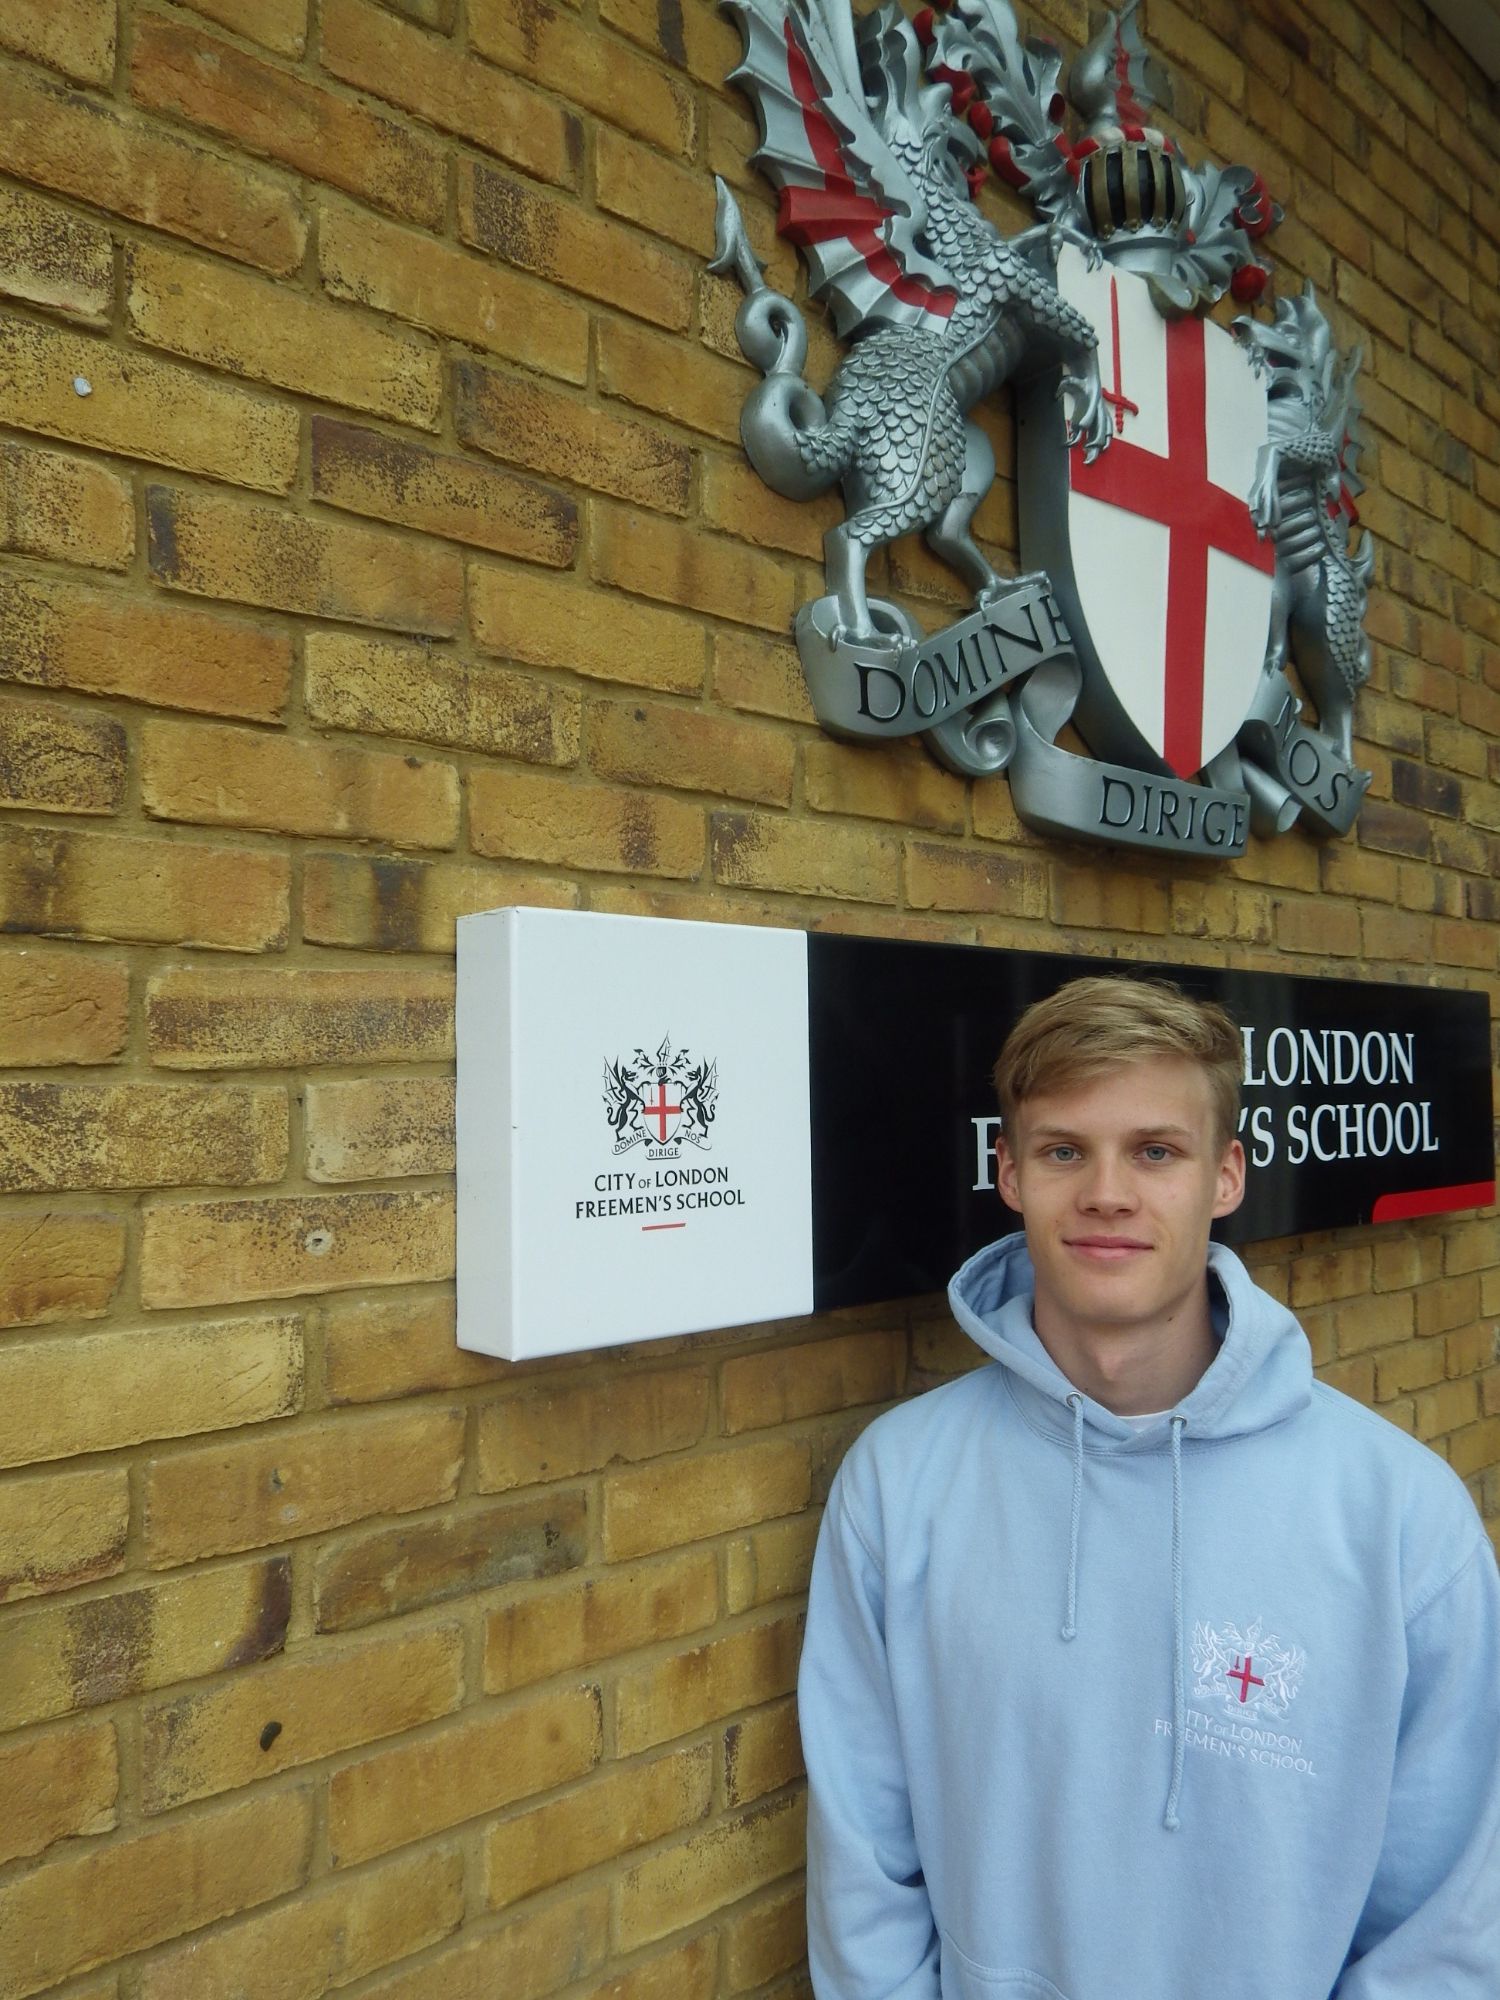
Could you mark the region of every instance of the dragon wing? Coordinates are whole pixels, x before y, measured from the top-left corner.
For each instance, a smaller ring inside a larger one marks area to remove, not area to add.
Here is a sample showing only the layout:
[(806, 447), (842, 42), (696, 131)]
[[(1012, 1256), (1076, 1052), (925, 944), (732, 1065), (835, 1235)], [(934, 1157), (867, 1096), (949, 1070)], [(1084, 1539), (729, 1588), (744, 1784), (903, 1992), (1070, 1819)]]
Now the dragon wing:
[(745, 55), (730, 77), (752, 98), (763, 138), (753, 158), (779, 192), (778, 230), (803, 250), (814, 297), (829, 302), (841, 338), (882, 326), (914, 327), (942, 334), (957, 301), (956, 276), (917, 245), (926, 220), (926, 205), (914, 180), (880, 132), (867, 104), (848, 0), (725, 0), (725, 10), (739, 22)]

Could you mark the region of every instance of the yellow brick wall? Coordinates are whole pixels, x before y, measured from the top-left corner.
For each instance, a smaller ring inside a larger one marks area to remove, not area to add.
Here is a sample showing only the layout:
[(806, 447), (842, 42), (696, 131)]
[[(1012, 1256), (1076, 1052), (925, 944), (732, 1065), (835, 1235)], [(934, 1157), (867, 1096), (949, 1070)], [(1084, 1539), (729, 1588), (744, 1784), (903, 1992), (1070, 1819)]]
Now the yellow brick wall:
[[(747, 158), (753, 121), (723, 81), (738, 35), (697, 0), (3, 0), (0, 36), (0, 1326), (0, 2000), (304, 2000), (332, 1989), (389, 2000), (791, 2000), (802, 1993), (800, 1766), (791, 1693), (816, 1512), (843, 1448), (873, 1411), (968, 1364), (937, 1300), (518, 1368), (459, 1354), (452, 1338), (452, 952), (456, 914), (515, 901), (1469, 986), (1500, 995), (1500, 118), (1475, 72), (1416, 0), (1147, 0), (1189, 152), (1258, 165), (1289, 214), (1270, 244), (1288, 288), (1309, 275), (1365, 356), (1375, 666), (1357, 721), (1374, 788), (1351, 839), (1321, 844), (1296, 831), (1220, 868), (1061, 847), (1020, 827), (1003, 783), (965, 786), (913, 750), (853, 751), (815, 730), (787, 632), (836, 509), (769, 496), (740, 458), (733, 287), (705, 276), (715, 169), (734, 182), (776, 283), (799, 283)], [(1500, 1525), (1500, 1246), (1493, 1214), (1262, 1245), (1255, 1268), (1302, 1315), (1323, 1373), (1446, 1455)], [(1012, 422), (1003, 399), (986, 415), (1003, 469), (980, 525), (1003, 562), (1015, 556)], [(903, 545), (881, 581), (936, 623), (953, 581)], [(1074, 48), (1090, 26), (1082, 0), (1041, 0), (1027, 15)], [(815, 314), (811, 374), (824, 380), (838, 349)]]

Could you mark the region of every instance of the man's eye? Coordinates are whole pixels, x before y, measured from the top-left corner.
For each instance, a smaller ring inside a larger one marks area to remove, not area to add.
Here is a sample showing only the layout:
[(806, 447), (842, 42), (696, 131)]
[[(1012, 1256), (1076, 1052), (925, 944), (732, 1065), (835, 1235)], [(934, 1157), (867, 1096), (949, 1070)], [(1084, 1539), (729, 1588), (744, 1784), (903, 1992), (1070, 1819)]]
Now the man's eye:
[(1079, 1157), (1077, 1149), (1070, 1145), (1055, 1145), (1048, 1149), (1048, 1157), (1059, 1162), (1065, 1163)]
[(1153, 1143), (1144, 1147), (1143, 1152), (1148, 1161), (1158, 1163), (1171, 1158), (1171, 1149), (1164, 1144)]

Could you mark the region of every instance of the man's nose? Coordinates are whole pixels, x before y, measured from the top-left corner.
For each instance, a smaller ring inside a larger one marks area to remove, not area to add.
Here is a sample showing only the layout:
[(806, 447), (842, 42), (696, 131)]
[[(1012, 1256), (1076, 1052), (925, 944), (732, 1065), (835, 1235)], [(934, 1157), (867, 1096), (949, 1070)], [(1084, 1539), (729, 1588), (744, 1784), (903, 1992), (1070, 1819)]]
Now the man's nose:
[(1119, 1212), (1134, 1208), (1136, 1196), (1128, 1161), (1111, 1154), (1099, 1153), (1090, 1163), (1079, 1192), (1083, 1205), (1089, 1209)]

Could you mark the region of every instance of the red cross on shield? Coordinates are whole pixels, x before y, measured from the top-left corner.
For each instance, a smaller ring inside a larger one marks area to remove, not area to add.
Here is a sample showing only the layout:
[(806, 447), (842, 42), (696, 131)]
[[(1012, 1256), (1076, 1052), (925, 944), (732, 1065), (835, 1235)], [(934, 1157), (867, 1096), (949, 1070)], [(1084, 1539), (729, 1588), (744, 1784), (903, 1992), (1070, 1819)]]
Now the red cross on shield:
[(1066, 246), (1059, 257), (1058, 288), (1097, 330), (1101, 374), (1117, 424), (1112, 444), (1093, 462), (1062, 446), (1061, 419), (1038, 390), (1022, 403), (1023, 558), (1049, 572), (1078, 647), (1085, 677), (1077, 720), (1094, 753), (1189, 778), (1232, 741), (1252, 704), (1266, 654), (1272, 613), (1274, 549), (1252, 526), (1248, 505), (1259, 450), (1267, 439), (1266, 390), (1239, 344), (1223, 328), (1194, 316), (1165, 320), (1141, 276), (1106, 264), (1091, 272), (1077, 250)]

